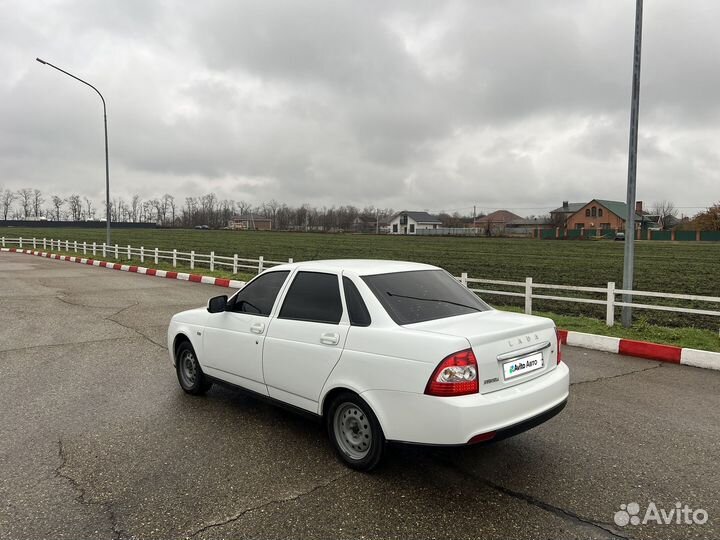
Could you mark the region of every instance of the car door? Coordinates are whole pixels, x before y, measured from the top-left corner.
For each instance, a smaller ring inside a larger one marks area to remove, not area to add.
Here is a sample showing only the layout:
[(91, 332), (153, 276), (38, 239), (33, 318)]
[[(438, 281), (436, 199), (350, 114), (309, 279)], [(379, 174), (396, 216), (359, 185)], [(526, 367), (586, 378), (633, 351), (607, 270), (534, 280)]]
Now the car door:
[(278, 313), (272, 320), (266, 337), (263, 354), (263, 366), (269, 396), (316, 413), (320, 393), (325, 382), (339, 359), (343, 349), (349, 326), (340, 292), (340, 276), (334, 273), (298, 271), (288, 288)]
[(210, 315), (208, 324), (204, 331), (203, 348), (204, 355), (203, 366), (208, 375), (216, 377), (264, 395), (268, 394), (263, 377), (262, 360), (262, 349), (268, 326), (269, 318), (278, 295), (289, 275), (289, 271), (267, 271), (250, 282), (230, 300), (226, 311)]

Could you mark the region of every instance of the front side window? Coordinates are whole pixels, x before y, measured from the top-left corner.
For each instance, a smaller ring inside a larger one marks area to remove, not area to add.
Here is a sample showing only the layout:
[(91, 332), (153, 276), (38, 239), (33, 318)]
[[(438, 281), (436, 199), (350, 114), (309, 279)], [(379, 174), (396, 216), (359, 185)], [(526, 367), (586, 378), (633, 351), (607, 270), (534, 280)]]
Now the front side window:
[(394, 224), (393, 223), (392, 228), (393, 233), (397, 233), (398, 231), (398, 224)]
[(598, 208), (598, 217), (603, 217), (603, 210), (602, 208)]
[(337, 275), (314, 272), (298, 272), (288, 291), (279, 314), (279, 318), (335, 324), (339, 323), (343, 312)]
[(290, 271), (275, 271), (262, 274), (238, 292), (233, 299), (229, 309), (230, 311), (250, 314), (268, 317), (269, 316), (277, 296)]
[(596, 207), (592, 207), (592, 209), (591, 213), (592, 217), (596, 217), (597, 215), (597, 209)]
[(410, 233), (414, 233), (415, 231), (415, 224), (410, 224), (409, 227), (409, 231)]
[(586, 217), (590, 217), (590, 209), (588, 209), (590, 208), (586, 209), (585, 214)]
[(390, 316), (397, 324), (404, 325), (489, 310), (491, 308), (471, 292), (442, 270), (422, 270), (363, 276), (362, 278)]

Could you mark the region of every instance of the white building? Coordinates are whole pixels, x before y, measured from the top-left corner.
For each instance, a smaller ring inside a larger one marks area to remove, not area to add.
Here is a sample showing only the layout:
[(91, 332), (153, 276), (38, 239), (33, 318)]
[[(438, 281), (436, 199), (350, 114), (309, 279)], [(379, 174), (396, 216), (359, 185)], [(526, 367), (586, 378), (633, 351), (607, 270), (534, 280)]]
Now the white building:
[(437, 229), (442, 226), (442, 222), (437, 218), (425, 212), (419, 211), (402, 211), (395, 215), (390, 221), (390, 234), (399, 234), (412, 235), (416, 234), (418, 230), (431, 229)]

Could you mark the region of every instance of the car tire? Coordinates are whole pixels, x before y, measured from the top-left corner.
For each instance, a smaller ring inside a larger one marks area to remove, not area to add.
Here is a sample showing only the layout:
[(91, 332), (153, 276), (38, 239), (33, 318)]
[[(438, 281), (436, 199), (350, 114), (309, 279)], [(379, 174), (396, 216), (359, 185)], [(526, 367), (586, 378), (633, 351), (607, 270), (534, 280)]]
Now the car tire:
[(204, 374), (198, 361), (194, 350), (192, 346), (189, 342), (185, 341), (178, 346), (176, 352), (176, 372), (179, 383), (184, 392), (193, 395), (201, 395), (206, 393), (212, 386), (212, 382)]
[(385, 451), (386, 441), (380, 425), (373, 411), (360, 397), (353, 393), (346, 392), (337, 396), (329, 406), (326, 416), (326, 424), (329, 437), (340, 459), (350, 468), (361, 471), (370, 471), (378, 465)]

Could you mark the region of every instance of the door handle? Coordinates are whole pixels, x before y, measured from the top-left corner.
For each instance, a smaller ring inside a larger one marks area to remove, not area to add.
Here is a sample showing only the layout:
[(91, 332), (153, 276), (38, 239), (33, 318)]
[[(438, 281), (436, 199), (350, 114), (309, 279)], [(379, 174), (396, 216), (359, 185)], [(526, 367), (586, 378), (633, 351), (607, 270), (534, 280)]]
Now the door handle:
[(337, 345), (339, 342), (339, 337), (340, 337), (338, 333), (325, 333), (321, 335), (320, 340), (321, 343), (327, 345)]
[(263, 333), (265, 328), (265, 324), (263, 323), (253, 323), (250, 327), (250, 331), (253, 333), (257, 334), (261, 334)]

